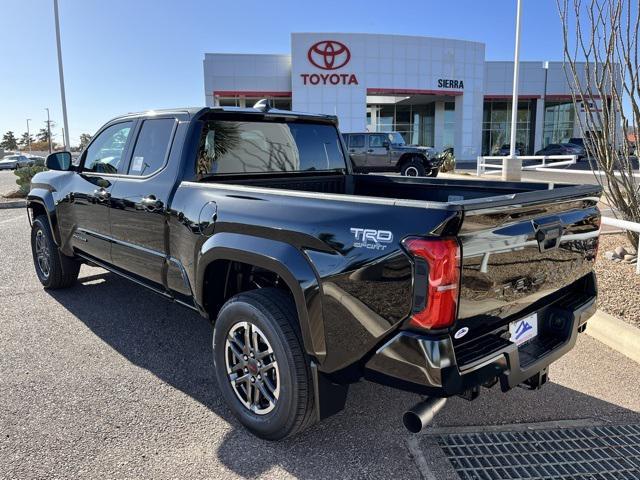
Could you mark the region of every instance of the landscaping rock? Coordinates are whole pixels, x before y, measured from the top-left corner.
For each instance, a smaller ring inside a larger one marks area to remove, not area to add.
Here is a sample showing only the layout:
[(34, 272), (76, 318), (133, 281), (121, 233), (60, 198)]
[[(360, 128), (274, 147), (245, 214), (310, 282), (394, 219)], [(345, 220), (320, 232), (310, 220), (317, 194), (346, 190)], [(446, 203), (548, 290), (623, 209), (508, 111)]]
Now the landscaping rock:
[(615, 256), (616, 257), (622, 259), (628, 253), (624, 246), (619, 246), (614, 250)]
[(608, 253), (614, 253), (615, 248), (623, 244), (626, 252), (636, 252), (629, 244), (625, 234), (608, 234), (600, 236), (600, 249), (595, 267), (598, 281), (598, 308), (635, 326), (640, 327), (640, 275), (635, 274), (636, 266), (620, 260), (612, 261), (608, 258)]

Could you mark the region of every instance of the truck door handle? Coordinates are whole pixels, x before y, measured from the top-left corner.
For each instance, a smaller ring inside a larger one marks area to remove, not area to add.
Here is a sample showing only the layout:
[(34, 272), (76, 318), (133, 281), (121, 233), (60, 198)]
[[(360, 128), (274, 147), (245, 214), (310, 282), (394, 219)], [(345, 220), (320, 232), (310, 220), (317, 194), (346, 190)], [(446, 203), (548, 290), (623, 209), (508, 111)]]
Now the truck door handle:
[(161, 210), (163, 207), (163, 201), (159, 200), (153, 195), (149, 195), (141, 199), (140, 203), (146, 210), (152, 211)]
[(368, 153), (372, 153), (375, 151), (372, 149), (368, 149), (367, 151)]
[(101, 201), (108, 200), (111, 196), (111, 195), (107, 190), (103, 188), (99, 188), (99, 189), (94, 190), (94, 197)]

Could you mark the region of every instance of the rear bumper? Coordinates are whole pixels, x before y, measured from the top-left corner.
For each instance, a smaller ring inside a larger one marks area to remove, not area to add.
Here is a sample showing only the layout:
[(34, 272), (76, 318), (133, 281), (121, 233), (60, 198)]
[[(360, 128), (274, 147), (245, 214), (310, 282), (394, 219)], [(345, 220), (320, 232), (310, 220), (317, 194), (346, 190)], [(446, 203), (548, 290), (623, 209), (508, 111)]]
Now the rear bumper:
[(507, 326), (462, 346), (455, 347), (450, 335), (432, 336), (405, 331), (399, 333), (377, 350), (365, 366), (365, 378), (400, 389), (437, 397), (447, 397), (463, 393), (478, 386), (499, 380), (504, 392), (543, 372), (552, 363), (573, 348), (579, 332), (583, 331), (589, 318), (596, 312), (596, 295), (576, 292), (565, 296), (538, 310), (539, 334), (533, 341), (520, 347), (506, 338)]

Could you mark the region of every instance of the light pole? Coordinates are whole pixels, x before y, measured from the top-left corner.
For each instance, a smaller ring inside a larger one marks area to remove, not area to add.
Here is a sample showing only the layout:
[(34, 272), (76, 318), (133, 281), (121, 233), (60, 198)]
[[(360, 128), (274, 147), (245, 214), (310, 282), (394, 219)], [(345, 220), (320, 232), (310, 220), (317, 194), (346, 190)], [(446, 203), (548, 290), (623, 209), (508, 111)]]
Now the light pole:
[(56, 31), (57, 51), (59, 74), (62, 107), (64, 132), (63, 135), (63, 139), (65, 146), (65, 150), (70, 149), (68, 122), (67, 117), (66, 100), (64, 82), (63, 68), (61, 46), (59, 20), (58, 5), (58, 0), (53, 0), (54, 6), (55, 27)]
[(29, 123), (31, 119), (27, 118), (29, 119), (26, 119), (27, 127), (27, 134), (28, 148), (30, 155), (32, 152), (31, 147), (30, 132)]
[(48, 144), (49, 154), (53, 153), (52, 152), (52, 144), (50, 122), (49, 108), (44, 108), (47, 112), (47, 122), (48, 140)]
[(516, 131), (518, 107), (518, 88), (519, 66), (520, 30), (521, 6), (521, 0), (517, 0), (515, 43), (513, 82), (512, 113), (511, 124), (510, 147), (510, 153), (509, 158), (503, 161), (502, 179), (509, 181), (521, 181), (521, 173), (522, 163), (521, 159), (516, 156)]
[(543, 100), (542, 123), (542, 127), (543, 136), (541, 144), (541, 148), (546, 147), (544, 136), (544, 125), (546, 112), (547, 96), (547, 85), (548, 79), (549, 61), (544, 61), (543, 64), (544, 74), (545, 72), (544, 81)]

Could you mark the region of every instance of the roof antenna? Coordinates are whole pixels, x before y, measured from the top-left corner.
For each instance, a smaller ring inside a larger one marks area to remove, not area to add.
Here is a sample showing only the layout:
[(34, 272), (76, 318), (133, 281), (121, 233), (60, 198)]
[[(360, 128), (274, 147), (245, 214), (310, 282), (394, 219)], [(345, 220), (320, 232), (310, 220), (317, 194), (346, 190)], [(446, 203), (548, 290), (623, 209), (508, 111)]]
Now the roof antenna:
[(254, 109), (263, 110), (261, 111), (266, 112), (273, 108), (273, 106), (269, 100), (265, 98), (263, 98), (256, 102), (253, 106)]

